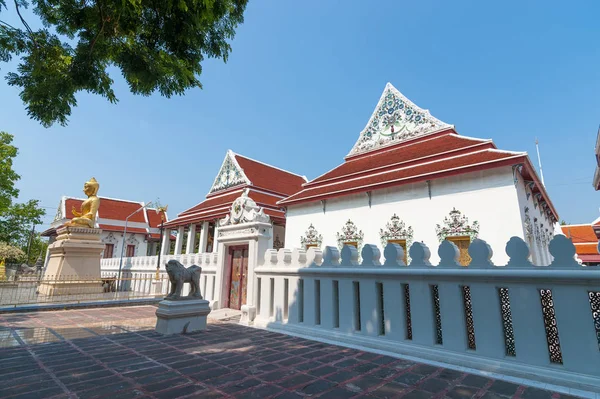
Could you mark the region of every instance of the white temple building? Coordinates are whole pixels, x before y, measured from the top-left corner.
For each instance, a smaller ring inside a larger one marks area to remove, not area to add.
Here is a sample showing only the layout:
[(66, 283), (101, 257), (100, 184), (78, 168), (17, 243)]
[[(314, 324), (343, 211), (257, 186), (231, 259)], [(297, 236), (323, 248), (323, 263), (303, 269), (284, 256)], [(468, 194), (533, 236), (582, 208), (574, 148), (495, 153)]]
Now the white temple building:
[[(148, 207), (142, 202), (104, 197), (99, 196), (100, 202), (95, 227), (102, 229), (101, 239), (105, 246), (102, 256), (104, 258), (119, 258), (122, 252), (125, 257), (156, 255), (160, 238), (160, 230), (161, 218), (156, 209)], [(49, 244), (53, 243), (57, 237), (56, 229), (69, 221), (74, 217), (71, 211), (74, 208), (79, 210), (84, 199), (75, 197), (63, 196), (60, 201), (55, 217), (49, 228), (40, 234), (45, 237), (49, 237)], [(127, 232), (125, 237), (125, 227), (127, 221)], [(130, 219), (126, 221), (126, 218), (131, 215)], [(165, 212), (166, 222), (168, 218)]]
[[(287, 247), (305, 247), (337, 244), (341, 249), (344, 244), (355, 245), (360, 250), (362, 243), (380, 243), (382, 250), (388, 242), (398, 243), (406, 250), (414, 240), (433, 245), (447, 239), (453, 241), (461, 250), (461, 264), (469, 263), (467, 248), (471, 241), (481, 235), (496, 251), (494, 259), (501, 262), (509, 259), (503, 251), (508, 237), (517, 236), (529, 243), (535, 264), (547, 265), (551, 262), (548, 244), (554, 233), (558, 215), (527, 154), (498, 149), (491, 139), (480, 139), (459, 135), (453, 126), (436, 119), (428, 111), (418, 107), (388, 83), (370, 119), (342, 164), (303, 185), (302, 190), (277, 203), (287, 208), (285, 240)], [(432, 261), (438, 260), (437, 254), (432, 250)]]

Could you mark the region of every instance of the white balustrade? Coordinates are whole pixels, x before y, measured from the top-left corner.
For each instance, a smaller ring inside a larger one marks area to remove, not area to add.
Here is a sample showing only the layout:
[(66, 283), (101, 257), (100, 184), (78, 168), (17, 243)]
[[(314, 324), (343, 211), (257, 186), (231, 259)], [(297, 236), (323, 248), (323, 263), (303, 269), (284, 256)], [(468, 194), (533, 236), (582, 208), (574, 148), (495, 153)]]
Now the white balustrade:
[(363, 245), (360, 260), (356, 248), (346, 245), (340, 252), (337, 247), (311, 248), (307, 251), (283, 249), (266, 251), (261, 264), (255, 269), (260, 295), (257, 301), (256, 326), (287, 331), (467, 367), (600, 392), (600, 268), (582, 266), (575, 259), (575, 246), (565, 237), (559, 234), (549, 243), (553, 261), (549, 266), (535, 266), (529, 260), (529, 246), (521, 239), (513, 236), (504, 248), (510, 259), (507, 265), (493, 265), (491, 247), (484, 240), (474, 240), (469, 248), (470, 266), (459, 266), (459, 250), (451, 241), (444, 241), (438, 248), (439, 265), (430, 264), (430, 249), (418, 241), (409, 248), (411, 264), (405, 266), (402, 247), (389, 243), (384, 250), (384, 260), (376, 245)]
[[(131, 290), (143, 290), (150, 292), (150, 289), (143, 284), (155, 284), (155, 295), (166, 295), (169, 289), (168, 278), (164, 265), (171, 259), (177, 260), (186, 267), (193, 265), (197, 265), (202, 267), (200, 285), (202, 296), (208, 300), (214, 300), (218, 253), (202, 253), (200, 254), (161, 255), (161, 266), (159, 273), (159, 278), (155, 279), (158, 256), (146, 256), (123, 258), (121, 273), (122, 279), (131, 279), (127, 288)], [(108, 278), (118, 276), (120, 259), (118, 258), (101, 259), (101, 277)], [(189, 294), (189, 284), (185, 284), (184, 288), (183, 295)]]

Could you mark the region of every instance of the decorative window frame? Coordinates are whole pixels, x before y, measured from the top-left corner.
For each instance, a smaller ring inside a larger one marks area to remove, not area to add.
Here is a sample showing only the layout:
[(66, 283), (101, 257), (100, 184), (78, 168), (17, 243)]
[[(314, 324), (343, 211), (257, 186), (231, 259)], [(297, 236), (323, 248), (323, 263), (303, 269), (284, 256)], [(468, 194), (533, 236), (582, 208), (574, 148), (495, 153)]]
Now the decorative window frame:
[(474, 221), (470, 224), (467, 216), (463, 215), (460, 211), (453, 207), (452, 211), (449, 212), (449, 216), (445, 217), (442, 224), (436, 224), (436, 232), (439, 242), (443, 242), (446, 238), (451, 237), (468, 236), (471, 241), (478, 238), (480, 226), (478, 221)]
[(323, 239), (322, 235), (318, 233), (318, 232), (315, 228), (312, 223), (311, 223), (305, 233), (305, 235), (300, 237), (300, 243), (302, 248), (306, 250), (310, 247), (316, 247), (320, 248), (322, 243)]
[[(379, 236), (380, 234), (380, 241), (384, 250), (390, 240), (405, 240), (406, 252), (408, 252), (413, 241), (414, 232), (412, 226), (407, 227), (404, 221), (402, 220), (394, 213), (389, 222), (386, 223), (385, 229), (380, 229)], [(410, 258), (407, 253), (407, 262), (410, 263)]]
[(129, 245), (134, 245), (135, 247), (134, 254), (134, 258), (139, 252), (139, 247), (140, 241), (135, 237), (135, 233), (131, 233), (129, 237), (129, 238), (124, 241), (125, 248), (123, 248), (123, 252), (126, 253), (126, 246)]
[(341, 250), (346, 243), (355, 243), (359, 254), (362, 247), (364, 237), (364, 233), (358, 229), (354, 222), (349, 219), (342, 228), (340, 232), (336, 233), (337, 240), (338, 244), (338, 248)]

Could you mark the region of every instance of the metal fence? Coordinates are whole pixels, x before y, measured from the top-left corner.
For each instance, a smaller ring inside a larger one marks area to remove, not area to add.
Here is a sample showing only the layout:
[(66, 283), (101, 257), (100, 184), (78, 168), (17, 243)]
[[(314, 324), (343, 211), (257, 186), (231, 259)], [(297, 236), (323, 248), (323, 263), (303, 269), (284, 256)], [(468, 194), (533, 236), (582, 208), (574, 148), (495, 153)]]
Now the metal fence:
[(121, 278), (114, 276), (93, 277), (71, 276), (50, 276), (24, 275), (18, 276), (13, 280), (0, 281), (0, 309), (4, 307), (15, 307), (22, 305), (58, 303), (76, 303), (109, 301), (114, 300), (131, 300), (147, 298), (162, 298), (169, 288), (169, 280), (167, 276), (158, 276), (148, 273), (133, 276), (125, 274)]

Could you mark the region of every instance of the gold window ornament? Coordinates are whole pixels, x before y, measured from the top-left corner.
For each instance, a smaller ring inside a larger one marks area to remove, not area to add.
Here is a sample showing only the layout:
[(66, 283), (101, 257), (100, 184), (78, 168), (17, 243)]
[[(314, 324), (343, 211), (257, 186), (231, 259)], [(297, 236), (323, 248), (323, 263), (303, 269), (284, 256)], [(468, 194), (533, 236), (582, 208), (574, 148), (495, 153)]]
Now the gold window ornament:
[(323, 239), (321, 233), (320, 235), (311, 222), (305, 234), (305, 235), (300, 238), (301, 247), (307, 250), (312, 247), (320, 247)]
[(406, 265), (410, 262), (410, 258), (408, 255), (408, 251), (413, 241), (413, 230), (411, 226), (408, 226), (394, 213), (390, 219), (386, 224), (385, 228), (380, 229), (380, 238), (383, 249), (389, 243), (397, 244), (401, 246), (404, 252), (404, 256), (403, 260)]
[(338, 243), (338, 247), (341, 251), (344, 245), (352, 245), (356, 247), (359, 252), (361, 248), (364, 235), (364, 233), (358, 229), (356, 225), (349, 219), (342, 228), (340, 232), (336, 233)]
[(466, 266), (471, 262), (471, 258), (468, 253), (468, 249), (471, 242), (478, 237), (480, 227), (478, 221), (473, 221), (470, 225), (468, 218), (455, 208), (450, 211), (448, 216), (444, 218), (443, 223), (436, 225), (436, 233), (440, 243), (444, 240), (448, 240), (454, 243), (459, 248), (459, 263), (464, 266)]

